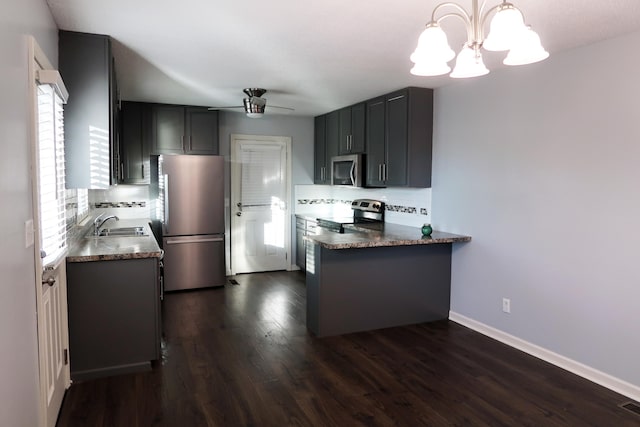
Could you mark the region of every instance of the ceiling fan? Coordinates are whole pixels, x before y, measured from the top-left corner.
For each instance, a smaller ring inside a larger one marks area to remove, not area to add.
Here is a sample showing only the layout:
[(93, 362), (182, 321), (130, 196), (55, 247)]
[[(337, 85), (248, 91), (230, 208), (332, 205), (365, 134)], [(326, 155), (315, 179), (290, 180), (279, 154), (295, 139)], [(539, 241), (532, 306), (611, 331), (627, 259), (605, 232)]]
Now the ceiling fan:
[[(243, 99), (243, 105), (239, 106), (213, 107), (209, 108), (209, 110), (227, 109), (236, 108), (243, 108), (247, 116), (251, 118), (260, 118), (264, 115), (267, 104), (267, 100), (262, 97), (268, 90), (261, 88), (246, 88), (242, 90), (248, 97)], [(294, 108), (274, 106), (269, 105), (269, 109), (276, 109), (285, 110), (289, 112), (294, 111)]]

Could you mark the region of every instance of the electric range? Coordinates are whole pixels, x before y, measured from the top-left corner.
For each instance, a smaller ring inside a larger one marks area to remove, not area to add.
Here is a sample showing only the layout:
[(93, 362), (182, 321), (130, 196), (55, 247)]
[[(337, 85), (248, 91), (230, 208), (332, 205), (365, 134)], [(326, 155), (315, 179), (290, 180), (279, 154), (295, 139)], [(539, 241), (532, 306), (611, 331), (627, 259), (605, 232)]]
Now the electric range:
[(326, 230), (338, 233), (345, 233), (345, 225), (366, 223), (373, 224), (384, 223), (384, 218), (385, 204), (381, 201), (369, 199), (357, 199), (352, 202), (351, 207), (353, 214), (352, 216), (334, 217), (323, 217), (317, 218), (318, 226)]

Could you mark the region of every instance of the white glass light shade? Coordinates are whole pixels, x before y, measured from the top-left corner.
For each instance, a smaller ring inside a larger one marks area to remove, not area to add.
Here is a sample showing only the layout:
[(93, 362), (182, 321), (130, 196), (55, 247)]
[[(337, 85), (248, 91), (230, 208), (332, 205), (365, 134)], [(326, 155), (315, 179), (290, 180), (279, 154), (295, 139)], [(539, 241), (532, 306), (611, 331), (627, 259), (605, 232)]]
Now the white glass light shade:
[(419, 37), (418, 44), (415, 50), (410, 57), (411, 61), (417, 64), (425, 62), (430, 63), (446, 63), (455, 57), (455, 53), (450, 47), (445, 33), (437, 23), (429, 23), (426, 28)]
[(503, 51), (511, 49), (516, 39), (518, 39), (520, 33), (526, 30), (522, 13), (510, 3), (504, 3), (498, 10), (492, 19), (490, 25), (490, 31), (483, 43), (482, 47), (487, 50), (492, 51)]
[(489, 70), (484, 65), (480, 52), (467, 46), (465, 46), (460, 52), (457, 57), (455, 67), (453, 71), (449, 76), (453, 78), (467, 78), (480, 76), (488, 74)]
[(246, 113), (247, 117), (252, 118), (261, 118), (265, 115), (262, 113), (256, 113), (248, 112), (250, 113)]
[(529, 27), (521, 35), (518, 39), (517, 42), (509, 52), (503, 62), (504, 64), (513, 66), (518, 65), (525, 65), (541, 61), (549, 57), (549, 53), (544, 48), (541, 44), (538, 34)]
[(451, 69), (446, 62), (424, 62), (420, 63), (416, 63), (410, 71), (411, 74), (418, 76), (436, 76), (445, 74), (450, 73)]

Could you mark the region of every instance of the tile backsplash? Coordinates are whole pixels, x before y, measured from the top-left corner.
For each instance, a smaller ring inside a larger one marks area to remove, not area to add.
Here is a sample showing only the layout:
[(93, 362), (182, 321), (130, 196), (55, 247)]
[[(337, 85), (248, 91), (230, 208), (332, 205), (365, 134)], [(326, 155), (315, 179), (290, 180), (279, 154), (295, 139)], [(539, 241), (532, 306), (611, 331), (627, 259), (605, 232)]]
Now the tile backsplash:
[(362, 198), (381, 200), (386, 203), (385, 222), (418, 227), (430, 222), (431, 208), (431, 188), (355, 188), (320, 185), (295, 185), (295, 213), (306, 214), (312, 214), (320, 216), (348, 216), (353, 215), (350, 206), (352, 200)]
[(96, 214), (105, 213), (114, 214), (123, 219), (136, 218), (150, 218), (149, 186), (143, 185), (117, 185), (105, 190), (89, 190), (89, 204)]

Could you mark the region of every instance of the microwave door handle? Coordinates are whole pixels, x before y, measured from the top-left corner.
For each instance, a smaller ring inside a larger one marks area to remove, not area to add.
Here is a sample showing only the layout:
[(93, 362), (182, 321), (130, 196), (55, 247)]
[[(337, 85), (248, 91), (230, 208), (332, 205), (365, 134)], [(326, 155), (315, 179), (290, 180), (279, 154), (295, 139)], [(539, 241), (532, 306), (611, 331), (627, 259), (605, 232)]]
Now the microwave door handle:
[(352, 185), (355, 185), (356, 183), (355, 171), (356, 167), (356, 162), (352, 162), (350, 172), (350, 176)]

